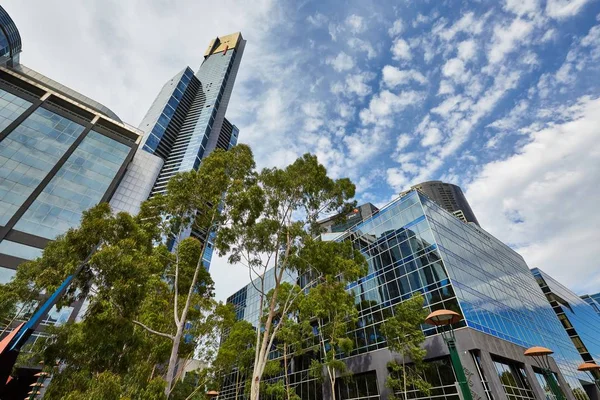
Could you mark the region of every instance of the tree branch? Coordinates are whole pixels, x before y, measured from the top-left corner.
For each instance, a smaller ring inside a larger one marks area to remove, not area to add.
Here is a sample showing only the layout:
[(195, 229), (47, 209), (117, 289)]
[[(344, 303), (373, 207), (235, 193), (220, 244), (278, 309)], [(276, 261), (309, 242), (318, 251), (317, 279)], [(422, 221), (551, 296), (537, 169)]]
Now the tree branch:
[(138, 321), (134, 320), (132, 320), (133, 323), (143, 328), (150, 333), (173, 340), (174, 340), (174, 336), (172, 335), (161, 332), (154, 330), (142, 323)]

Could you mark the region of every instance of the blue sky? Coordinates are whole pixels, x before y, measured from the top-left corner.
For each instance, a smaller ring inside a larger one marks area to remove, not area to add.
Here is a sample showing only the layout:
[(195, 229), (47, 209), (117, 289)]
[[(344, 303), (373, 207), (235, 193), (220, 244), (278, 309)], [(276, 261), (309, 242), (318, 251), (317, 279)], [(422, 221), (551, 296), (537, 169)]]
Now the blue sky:
[[(424, 1), (315, 1), (293, 2), (262, 0), (249, 2), (167, 1), (47, 1), (27, 2), (8, 0), (4, 5), (19, 27), (25, 44), (21, 62), (109, 106), (127, 122), (137, 125), (163, 83), (188, 64), (195, 70), (211, 37), (241, 30), (248, 42), (227, 116), (241, 129), (240, 140), (252, 146), (260, 166), (284, 166), (305, 152), (316, 153), (334, 177), (349, 176), (357, 185), (357, 201), (383, 205), (393, 199), (400, 191), (423, 180), (442, 179), (462, 186), (483, 228), (520, 252), (531, 267), (539, 267), (580, 293), (600, 291), (600, 216), (598, 209), (600, 174), (600, 1), (588, 0)], [(248, 280), (243, 271), (216, 259), (211, 269), (217, 282), (218, 297), (225, 298)]]

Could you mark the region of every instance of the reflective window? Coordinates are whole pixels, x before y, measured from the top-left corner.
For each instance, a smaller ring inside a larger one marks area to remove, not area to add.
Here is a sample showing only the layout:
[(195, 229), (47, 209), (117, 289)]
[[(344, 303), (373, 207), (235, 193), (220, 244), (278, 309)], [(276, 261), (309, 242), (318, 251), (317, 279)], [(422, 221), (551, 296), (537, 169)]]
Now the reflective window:
[(20, 115), (29, 107), (30, 107), (32, 103), (1, 89), (0, 90), (0, 132), (3, 130)]
[(0, 253), (28, 260), (32, 260), (37, 258), (42, 255), (43, 250), (38, 248), (14, 242), (8, 240), (4, 240), (0, 242)]
[(341, 378), (336, 380), (336, 390), (337, 394), (336, 398), (342, 400), (376, 400), (380, 399), (377, 384), (377, 375), (375, 370), (363, 373), (352, 375), (350, 379)]
[(8, 39), (0, 29), (0, 56), (9, 56), (10, 54), (10, 46), (8, 40)]
[(515, 364), (509, 364), (499, 361), (494, 361), (494, 365), (498, 374), (500, 381), (507, 396), (508, 400), (512, 400), (529, 399), (534, 400), (536, 399), (530, 386), (523, 368)]
[(0, 225), (5, 225), (16, 211), (33, 191), (75, 140), (85, 130), (82, 126), (43, 108), (38, 108), (0, 143)]
[(0, 284), (5, 284), (9, 282), (15, 276), (16, 272), (16, 270), (3, 267), (0, 267)]
[(92, 130), (85, 138), (30, 207), (16, 224), (15, 229), (51, 239), (78, 225), (83, 211), (98, 203), (101, 199), (119, 170), (129, 151), (129, 147)]

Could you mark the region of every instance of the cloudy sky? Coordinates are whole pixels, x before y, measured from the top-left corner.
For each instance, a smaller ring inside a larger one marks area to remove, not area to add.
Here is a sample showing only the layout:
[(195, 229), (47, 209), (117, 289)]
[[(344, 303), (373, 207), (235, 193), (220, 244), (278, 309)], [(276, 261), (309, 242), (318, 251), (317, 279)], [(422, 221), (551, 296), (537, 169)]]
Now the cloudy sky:
[[(335, 177), (349, 176), (358, 185), (357, 201), (384, 204), (413, 183), (439, 178), (462, 186), (483, 228), (521, 252), (530, 266), (541, 268), (581, 294), (600, 290), (600, 0), (365, 1), (308, 1), (88, 0), (3, 0), (3, 5), (18, 25), (23, 41), (22, 63), (105, 104), (130, 124), (137, 125), (165, 81), (187, 65), (196, 70), (210, 38), (240, 30), (248, 42), (227, 117), (241, 129), (240, 140), (252, 146), (260, 166), (286, 165), (305, 152), (314, 152)], [(224, 299), (248, 281), (245, 270), (217, 258), (210, 269), (217, 283), (217, 297)]]

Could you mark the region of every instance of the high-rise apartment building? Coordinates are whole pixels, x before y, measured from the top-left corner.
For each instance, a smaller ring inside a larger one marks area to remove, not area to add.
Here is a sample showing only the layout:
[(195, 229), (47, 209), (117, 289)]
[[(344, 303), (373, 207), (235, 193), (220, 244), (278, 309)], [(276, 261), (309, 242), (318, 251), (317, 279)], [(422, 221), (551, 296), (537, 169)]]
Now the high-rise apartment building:
[(0, 283), (5, 283), (14, 275), (16, 267), (24, 261), (39, 257), (48, 242), (79, 224), (83, 211), (99, 203), (110, 199), (142, 139), (142, 132), (125, 124), (107, 107), (19, 63), (21, 40), (16, 26), (4, 9), (0, 6)]
[(445, 183), (441, 181), (427, 181), (410, 187), (419, 191), (464, 222), (472, 222), (479, 226), (479, 224), (464, 194), (459, 186), (453, 184)]
[[(555, 351), (550, 363), (568, 399), (586, 399), (586, 393), (597, 394), (589, 377), (576, 370), (582, 359), (576, 347), (521, 256), (509, 247), (477, 226), (461, 222), (449, 212), (416, 190), (411, 190), (389, 205), (338, 235), (326, 234), (322, 236), (352, 242), (366, 257), (369, 265), (367, 275), (346, 287), (354, 294), (360, 317), (350, 336), (354, 342), (354, 350), (344, 360), (353, 377), (349, 380), (339, 379), (336, 384), (337, 399), (387, 399), (391, 393), (385, 384), (388, 373), (387, 364), (393, 357), (381, 332), (381, 325), (386, 315), (393, 313), (393, 307), (416, 293), (423, 293), (428, 311), (448, 309), (461, 313), (463, 319), (456, 328), (457, 346), (474, 399), (553, 399), (548, 382), (537, 365), (522, 353), (531, 346), (543, 346)], [(424, 345), (433, 369), (426, 375), (432, 386), (430, 397), (411, 389), (407, 395), (409, 399), (459, 399), (455, 376), (448, 360), (448, 352), (436, 327), (423, 325), (426, 341)], [(308, 373), (311, 354), (305, 353), (295, 357), (290, 367), (289, 380), (302, 399), (331, 399), (329, 385), (324, 385)], [(256, 288), (260, 287), (255, 281), (232, 295), (227, 301), (235, 306), (236, 315), (258, 327), (259, 296)], [(235, 379), (226, 380), (220, 392), (220, 399), (235, 398)], [(290, 275), (289, 280), (301, 286), (304, 277)], [(267, 274), (266, 285), (273, 284)]]
[[(240, 32), (213, 39), (204, 55), (204, 61), (195, 74), (188, 66), (166, 82), (138, 127), (145, 133), (141, 146), (111, 202), (112, 209), (138, 213), (141, 202), (155, 194), (164, 193), (169, 179), (179, 172), (191, 171), (198, 168), (202, 159), (207, 156), (216, 148), (226, 150), (237, 144), (239, 129), (224, 117), (232, 92), (246, 42)], [(186, 232), (185, 235), (192, 235), (201, 239), (206, 239), (198, 232)], [(207, 267), (210, 263), (210, 250), (204, 260)]]

